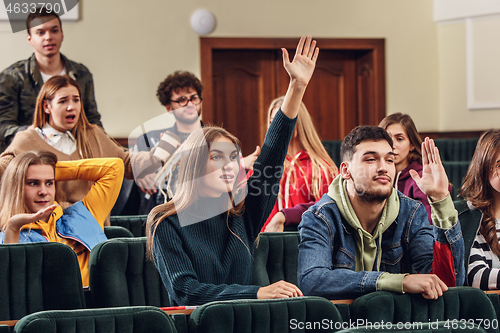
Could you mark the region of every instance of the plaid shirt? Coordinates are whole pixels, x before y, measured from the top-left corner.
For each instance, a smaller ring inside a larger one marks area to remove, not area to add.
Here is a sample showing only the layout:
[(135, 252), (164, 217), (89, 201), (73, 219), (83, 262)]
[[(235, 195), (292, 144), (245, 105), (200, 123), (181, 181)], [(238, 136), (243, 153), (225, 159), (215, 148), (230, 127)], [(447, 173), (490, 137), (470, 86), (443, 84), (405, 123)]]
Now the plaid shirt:
[[(19, 61), (9, 67), (0, 73), (0, 152), (4, 151), (13, 138), (16, 133), (24, 130), (33, 123), (33, 117), (35, 109), (37, 96), (43, 86), (43, 82), (34, 53), (29, 59)], [(69, 60), (61, 54), (61, 58), (64, 62), (67, 74), (78, 82), (80, 86), (85, 113), (90, 123), (96, 124), (102, 127), (101, 116), (97, 110), (94, 94), (94, 88), (92, 75), (88, 69), (83, 65)]]

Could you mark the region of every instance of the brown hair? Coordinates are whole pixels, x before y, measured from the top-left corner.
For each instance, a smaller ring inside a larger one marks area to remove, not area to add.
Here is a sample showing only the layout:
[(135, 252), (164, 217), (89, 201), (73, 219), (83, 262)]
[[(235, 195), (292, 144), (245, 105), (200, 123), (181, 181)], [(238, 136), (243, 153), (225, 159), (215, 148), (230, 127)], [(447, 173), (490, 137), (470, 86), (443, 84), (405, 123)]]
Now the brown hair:
[(80, 97), (80, 103), (81, 107), (79, 116), (76, 125), (71, 131), (76, 140), (77, 149), (82, 158), (93, 158), (92, 150), (88, 138), (91, 134), (95, 136), (94, 129), (87, 119), (84, 111), (83, 100), (80, 88), (77, 82), (67, 75), (56, 75), (48, 79), (43, 86), (37, 98), (34, 116), (33, 126), (43, 128), (44, 125), (49, 122), (50, 115), (45, 112), (45, 107), (44, 103), (50, 103), (59, 89), (70, 86), (74, 86), (77, 90)]
[(385, 117), (380, 123), (379, 126), (387, 130), (388, 127), (393, 124), (401, 124), (405, 130), (408, 138), (411, 144), (415, 148), (411, 151), (410, 151), (407, 157), (408, 163), (410, 164), (416, 160), (422, 163), (422, 159), (421, 148), (422, 141), (420, 136), (412, 119), (409, 115), (400, 113), (395, 113)]
[(31, 35), (30, 28), (32, 28), (32, 21), (38, 18), (42, 18), (41, 20), (43, 23), (48, 22), (54, 19), (55, 18), (59, 21), (59, 25), (62, 33), (62, 24), (59, 15), (54, 11), (50, 11), (50, 13), (46, 7), (36, 7), (33, 13), (31, 11), (26, 20), (26, 26), (28, 34)]
[(171, 102), (172, 92), (177, 92), (181, 89), (188, 88), (193, 88), (197, 93), (201, 97), (203, 86), (200, 80), (193, 74), (189, 72), (185, 71), (177, 71), (167, 77), (163, 82), (161, 82), (157, 90), (157, 96), (159, 100), (162, 105), (166, 105)]
[[(311, 194), (316, 200), (320, 200), (322, 190), (321, 171), (327, 176), (326, 182), (330, 183), (338, 174), (338, 170), (334, 162), (326, 151), (316, 131), (310, 115), (304, 103), (301, 102), (298, 114), (297, 121), (295, 128), (297, 137), (305, 151), (309, 154), (312, 166), (312, 181), (308, 189)], [(272, 101), (268, 110), (268, 121), (274, 109), (282, 105), (284, 100), (284, 95)], [(295, 168), (293, 168), (291, 162), (285, 159), (284, 166), (284, 173), (292, 167), (290, 183), (294, 183), (298, 180), (295, 174)], [(301, 170), (306, 177), (305, 170)], [(295, 157), (291, 156), (294, 163)]]
[(496, 220), (494, 214), (494, 190), (489, 181), (492, 172), (496, 172), (496, 159), (500, 150), (500, 129), (492, 129), (483, 133), (479, 139), (471, 162), (468, 169), (462, 186), (460, 190), (460, 195), (470, 202), (483, 213), (483, 218), (480, 225), (479, 231), (483, 236), (493, 253), (500, 257), (500, 246), (496, 229)]
[[(167, 217), (174, 215), (186, 210), (195, 203), (201, 185), (196, 180), (201, 178), (206, 172), (206, 166), (209, 158), (210, 144), (221, 137), (229, 138), (240, 153), (240, 143), (238, 139), (223, 128), (215, 126), (205, 126), (205, 127), (195, 131), (188, 138), (179, 149), (182, 149), (181, 156), (178, 168), (179, 172), (176, 190), (172, 200), (154, 207), (149, 214), (146, 225), (147, 245), (147, 254), (151, 259), (153, 256), (154, 248), (153, 244), (156, 230), (159, 224), (164, 222)], [(239, 215), (243, 212), (244, 200), (235, 200), (229, 192), (232, 203), (232, 208), (227, 211), (226, 222), (230, 232), (237, 237), (229, 227), (229, 217), (233, 215)], [(236, 186), (240, 185), (235, 183)]]
[(55, 171), (55, 166), (57, 162), (57, 158), (56, 155), (50, 152), (25, 152), (13, 158), (7, 167), (2, 177), (0, 192), (0, 201), (2, 205), (0, 209), (0, 230), (4, 230), (7, 225), (8, 220), (14, 215), (24, 213), (30, 213), (24, 198), (24, 188), (26, 173), (30, 165), (51, 165)]

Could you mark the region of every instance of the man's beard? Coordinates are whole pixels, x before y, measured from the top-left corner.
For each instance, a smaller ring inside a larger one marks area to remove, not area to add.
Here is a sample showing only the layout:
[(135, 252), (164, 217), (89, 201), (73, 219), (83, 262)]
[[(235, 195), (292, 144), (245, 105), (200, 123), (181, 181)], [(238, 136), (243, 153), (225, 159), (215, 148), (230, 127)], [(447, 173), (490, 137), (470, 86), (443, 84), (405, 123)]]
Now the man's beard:
[[(182, 124), (190, 125), (198, 121), (201, 114), (201, 107), (199, 112), (196, 108), (197, 107), (194, 107), (197, 113), (197, 117), (196, 118), (188, 119), (184, 118), (181, 113), (181, 116), (177, 116), (175, 112), (174, 111), (174, 116), (177, 122), (184, 123)], [(183, 109), (187, 108), (188, 107), (183, 107)]]
[(361, 199), (369, 203), (381, 203), (387, 199), (388, 198), (389, 198), (392, 193), (392, 188), (389, 188), (387, 191), (383, 190), (375, 190), (365, 189), (363, 186), (357, 185), (353, 177), (351, 177), (354, 187), (357, 196)]

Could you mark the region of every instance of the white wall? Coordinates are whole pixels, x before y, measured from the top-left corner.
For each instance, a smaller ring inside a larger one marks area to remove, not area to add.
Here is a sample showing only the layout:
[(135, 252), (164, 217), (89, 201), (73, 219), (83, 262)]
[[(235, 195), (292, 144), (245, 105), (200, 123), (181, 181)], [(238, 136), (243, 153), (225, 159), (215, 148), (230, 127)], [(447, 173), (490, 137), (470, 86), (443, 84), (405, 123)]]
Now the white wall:
[[(126, 137), (135, 127), (165, 111), (155, 97), (156, 87), (170, 73), (179, 69), (200, 73), (199, 37), (191, 30), (189, 23), (190, 16), (196, 9), (205, 8), (213, 12), (217, 18), (217, 28), (210, 36), (217, 37), (296, 37), (306, 34), (311, 34), (316, 37), (331, 38), (373, 37), (386, 39), (386, 65), (387, 111), (409, 113), (414, 119), (420, 131), (432, 131), (440, 129), (439, 77), (438, 28), (433, 19), (433, 0), (265, 0), (243, 1), (204, 0), (178, 1), (155, 0), (144, 2), (125, 0), (112, 0), (102, 1), (80, 0), (80, 20), (76, 23), (63, 23), (65, 38), (61, 51), (71, 59), (85, 64), (93, 72), (96, 89), (96, 97), (106, 130), (114, 137)], [(9, 23), (0, 23), (0, 68), (4, 68), (19, 59), (27, 58), (32, 52), (25, 39), (25, 33), (11, 34)]]
[[(458, 0), (451, 2), (447, 0), (435, 0), (439, 7), (449, 5), (448, 17), (441, 15), (445, 22), (438, 25), (439, 66), (440, 108), (440, 131), (483, 130), (500, 126), (500, 15), (496, 14), (500, 11), (500, 2), (490, 0), (480, 0), (475, 3), (470, 0)], [(444, 7), (437, 10), (445, 14)]]

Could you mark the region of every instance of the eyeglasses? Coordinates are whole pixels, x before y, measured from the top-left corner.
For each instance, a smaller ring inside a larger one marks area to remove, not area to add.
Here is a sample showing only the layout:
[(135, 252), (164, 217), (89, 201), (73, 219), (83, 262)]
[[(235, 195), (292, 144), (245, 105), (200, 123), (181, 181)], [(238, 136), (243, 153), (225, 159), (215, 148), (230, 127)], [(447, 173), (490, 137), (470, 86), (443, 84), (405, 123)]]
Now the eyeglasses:
[(177, 100), (171, 100), (171, 102), (173, 102), (177, 103), (182, 107), (183, 107), (187, 106), (189, 102), (191, 102), (195, 105), (199, 105), (202, 101), (202, 98), (196, 94), (194, 95), (192, 95), (188, 100), (188, 98), (184, 96), (180, 98)]

